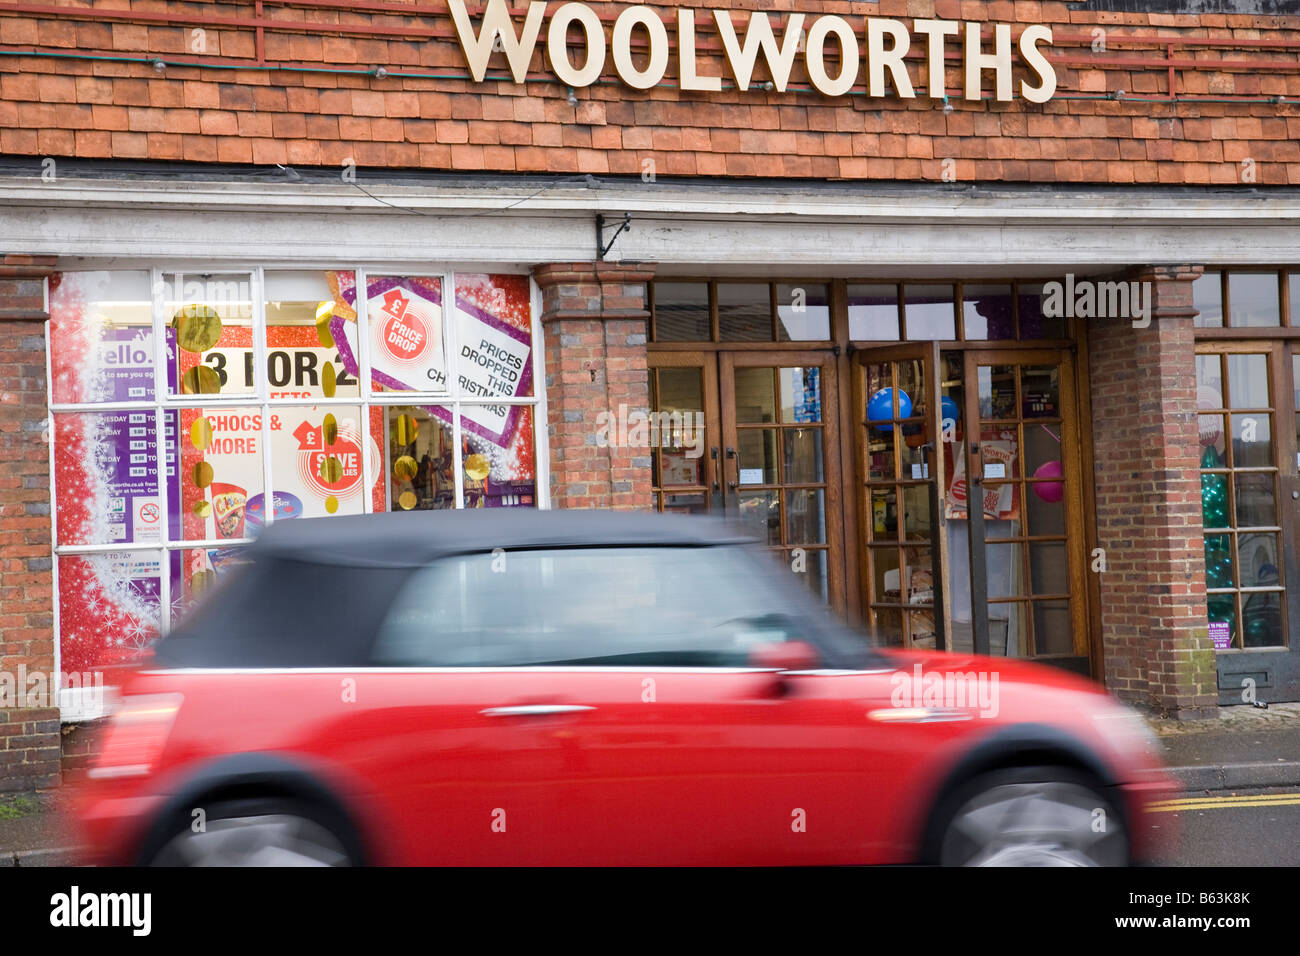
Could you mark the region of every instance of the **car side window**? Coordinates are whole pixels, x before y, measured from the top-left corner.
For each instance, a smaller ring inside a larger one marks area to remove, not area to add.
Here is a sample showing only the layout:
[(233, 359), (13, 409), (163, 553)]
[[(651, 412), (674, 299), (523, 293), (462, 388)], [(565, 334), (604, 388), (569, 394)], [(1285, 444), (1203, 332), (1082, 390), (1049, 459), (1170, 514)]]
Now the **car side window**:
[(632, 547), (624, 548), (562, 549), (473, 554), (441, 559), (414, 574), (399, 593), (378, 634), (374, 656), (376, 664), (391, 666), (501, 666), (558, 665), (747, 666), (750, 649), (759, 642), (807, 639), (781, 588), (773, 588), (748, 549), (736, 547)]

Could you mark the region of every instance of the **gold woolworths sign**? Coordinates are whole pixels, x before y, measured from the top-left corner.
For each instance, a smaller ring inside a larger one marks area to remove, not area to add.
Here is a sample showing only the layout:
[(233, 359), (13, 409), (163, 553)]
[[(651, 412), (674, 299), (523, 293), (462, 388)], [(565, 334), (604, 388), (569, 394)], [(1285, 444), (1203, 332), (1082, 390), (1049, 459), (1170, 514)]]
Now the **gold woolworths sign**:
[[(732, 76), (738, 89), (748, 90), (760, 52), (771, 74), (771, 88), (784, 92), (796, 60), (802, 58), (812, 85), (826, 96), (844, 95), (859, 83), (865, 59), (865, 87), (872, 98), (886, 96), (886, 75), (895, 94), (903, 99), (916, 97), (903, 60), (914, 44), (926, 46), (926, 85), (929, 97), (943, 100), (945, 54), (950, 44), (961, 46), (965, 100), (979, 100), (985, 70), (994, 73), (993, 97), (1000, 102), (1013, 100), (1011, 25), (994, 24), (991, 49), (985, 49), (981, 36), (982, 23), (916, 19), (909, 28), (899, 20), (867, 16), (860, 34), (849, 20), (832, 14), (810, 18), (800, 13), (789, 14), (778, 39), (765, 12), (751, 13), (741, 35), (727, 10), (709, 10)], [(618, 77), (631, 88), (648, 89), (664, 81), (668, 71), (670, 43), (667, 26), (656, 11), (646, 6), (630, 6), (617, 15), (608, 38), (599, 16), (584, 3), (566, 2), (550, 13), (544, 45), (551, 70), (559, 81), (577, 89), (597, 82), (611, 57)], [(448, 0), (457, 35), (475, 82), (483, 81), (493, 52), (504, 52), (515, 83), (524, 84), (530, 59), (537, 48), (549, 4), (538, 0), (529, 4), (521, 25), (511, 17), (505, 0), (489, 0), (479, 23), (473, 23), (463, 0)], [(1056, 90), (1056, 75), (1041, 49), (1053, 42), (1050, 28), (1040, 25), (1025, 26), (1018, 39), (1019, 54), (1031, 76), (1019, 81), (1019, 95), (1032, 103), (1048, 102)], [(696, 10), (676, 10), (677, 76), (669, 80), (685, 91), (720, 91), (723, 77), (701, 73), (696, 59)], [(571, 42), (570, 31), (582, 33), (582, 40)], [(642, 50), (633, 58), (633, 37)]]

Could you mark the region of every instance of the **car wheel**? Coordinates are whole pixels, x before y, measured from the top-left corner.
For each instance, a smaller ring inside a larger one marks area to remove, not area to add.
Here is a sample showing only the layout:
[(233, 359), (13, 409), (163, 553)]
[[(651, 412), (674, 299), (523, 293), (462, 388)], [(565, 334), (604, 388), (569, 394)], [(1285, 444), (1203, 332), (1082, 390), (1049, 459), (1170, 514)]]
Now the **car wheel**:
[(1059, 767), (1008, 768), (982, 775), (957, 788), (943, 803), (944, 809), (929, 841), (929, 861), (945, 866), (1123, 866), (1129, 863), (1128, 840), (1120, 811), (1096, 780), (1076, 771)]
[(153, 866), (289, 867), (308, 866), (352, 866), (359, 862), (355, 848), (349, 848), (350, 841), (340, 834), (346, 831), (331, 813), (307, 803), (284, 798), (227, 800), (206, 808), (201, 827), (190, 815), (171, 826), (149, 864)]

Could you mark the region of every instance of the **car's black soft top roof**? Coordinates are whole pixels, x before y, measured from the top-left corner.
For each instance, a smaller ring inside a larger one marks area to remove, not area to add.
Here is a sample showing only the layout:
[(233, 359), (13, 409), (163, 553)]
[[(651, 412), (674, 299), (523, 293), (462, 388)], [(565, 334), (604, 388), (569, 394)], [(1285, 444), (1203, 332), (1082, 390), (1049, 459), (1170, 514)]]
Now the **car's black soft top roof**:
[(410, 567), (424, 564), (443, 555), (471, 552), (557, 547), (628, 546), (705, 546), (753, 542), (753, 536), (718, 518), (638, 512), (575, 509), (549, 510), (503, 508), (405, 512), (294, 520), (272, 523), (246, 553), (253, 560), (265, 557), (329, 565), (365, 567)]

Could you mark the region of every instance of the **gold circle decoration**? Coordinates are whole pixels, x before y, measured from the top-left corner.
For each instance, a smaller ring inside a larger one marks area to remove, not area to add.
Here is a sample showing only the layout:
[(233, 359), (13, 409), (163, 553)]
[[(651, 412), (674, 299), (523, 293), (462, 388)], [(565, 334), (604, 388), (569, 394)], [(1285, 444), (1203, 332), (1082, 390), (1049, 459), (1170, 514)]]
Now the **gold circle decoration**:
[(220, 380), (215, 370), (208, 366), (200, 364), (188, 369), (182, 377), (181, 385), (183, 394), (217, 394), (220, 390)]
[(416, 440), (419, 430), (418, 422), (411, 415), (401, 414), (393, 421), (392, 432), (393, 444), (404, 447), (410, 445)]
[(490, 463), (488, 457), (482, 454), (473, 454), (465, 458), (464, 465), (465, 476), (474, 481), (482, 481), (488, 477), (490, 470)]
[(416, 505), (418, 500), (416, 495), (412, 491), (407, 491), (400, 495), (398, 499), (399, 506), (404, 510), (412, 510)]
[(212, 509), (210, 501), (200, 499), (194, 503), (193, 509), (193, 513), (201, 519), (206, 519), (211, 515)]
[(322, 390), (324, 397), (331, 398), (335, 396), (337, 385), (336, 373), (332, 363), (326, 362), (322, 371)]
[(319, 304), (315, 313), (316, 331), (321, 346), (325, 348), (334, 348), (335, 344), (330, 325), (334, 312), (334, 301), (324, 301)]
[(200, 451), (206, 450), (212, 442), (212, 431), (210, 422), (206, 417), (200, 416), (191, 424), (190, 435), (193, 446)]
[(203, 570), (195, 573), (191, 579), (191, 593), (196, 598), (200, 596), (211, 588), (216, 582), (216, 577), (215, 572), (208, 570)]
[(332, 514), (336, 513), (339, 506), (339, 502), (337, 496), (331, 495), (325, 499), (324, 506), (327, 513)]
[(324, 458), (320, 464), (319, 475), (323, 482), (327, 484), (334, 484), (341, 480), (342, 476), (342, 465), (340, 460), (335, 456), (331, 455)]
[(209, 462), (203, 461), (195, 464), (193, 470), (193, 481), (197, 488), (205, 488), (210, 485), (214, 477), (214, 468)]
[(184, 307), (174, 315), (171, 326), (177, 331), (176, 341), (179, 348), (189, 352), (200, 353), (214, 347), (220, 339), (222, 331), (222, 321), (217, 311), (209, 306), (193, 304)]
[(396, 459), (393, 466), (393, 473), (395, 478), (400, 481), (410, 481), (414, 479), (418, 471), (418, 464), (412, 456), (404, 455)]
[(325, 445), (330, 446), (336, 442), (338, 435), (338, 425), (335, 416), (331, 414), (327, 414), (323, 421), (322, 432)]

